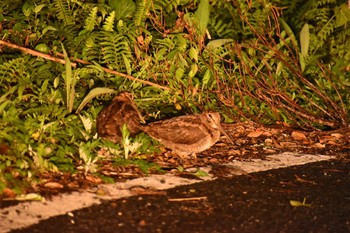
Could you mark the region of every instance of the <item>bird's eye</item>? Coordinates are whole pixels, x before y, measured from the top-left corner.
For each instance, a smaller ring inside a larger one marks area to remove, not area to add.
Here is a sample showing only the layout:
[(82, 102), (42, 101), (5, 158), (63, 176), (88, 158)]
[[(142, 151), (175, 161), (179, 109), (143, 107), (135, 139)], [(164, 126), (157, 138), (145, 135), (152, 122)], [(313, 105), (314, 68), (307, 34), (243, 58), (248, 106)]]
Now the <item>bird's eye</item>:
[(212, 113), (208, 113), (207, 115), (208, 119), (209, 122), (215, 120), (213, 118), (213, 114)]

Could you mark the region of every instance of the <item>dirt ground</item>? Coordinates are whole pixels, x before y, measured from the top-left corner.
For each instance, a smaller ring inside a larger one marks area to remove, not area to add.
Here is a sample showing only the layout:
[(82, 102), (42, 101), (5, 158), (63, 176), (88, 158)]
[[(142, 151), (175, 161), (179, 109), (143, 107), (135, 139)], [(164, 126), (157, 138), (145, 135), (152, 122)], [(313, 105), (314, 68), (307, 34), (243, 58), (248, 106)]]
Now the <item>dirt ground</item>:
[(265, 232), (315, 232), (319, 233), (342, 232), (350, 232), (350, 160), (330, 160), (298, 166), (215, 180), (171, 189), (155, 195), (141, 195), (110, 201), (49, 219), (25, 229), (12, 231), (13, 233), (30, 232), (121, 232), (199, 232), (203, 233), (208, 232)]

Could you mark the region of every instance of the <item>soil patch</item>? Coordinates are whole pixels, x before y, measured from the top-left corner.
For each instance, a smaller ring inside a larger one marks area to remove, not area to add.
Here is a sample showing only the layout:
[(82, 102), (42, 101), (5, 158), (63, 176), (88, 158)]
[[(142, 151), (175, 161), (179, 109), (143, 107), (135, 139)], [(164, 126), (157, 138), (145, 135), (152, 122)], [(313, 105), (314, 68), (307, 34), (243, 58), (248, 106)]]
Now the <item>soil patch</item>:
[(142, 195), (110, 201), (106, 201), (102, 204), (79, 210), (43, 221), (39, 224), (24, 229), (11, 232), (140, 232), (244, 232), (350, 232), (350, 161), (345, 159), (318, 162), (305, 165), (254, 173), (190, 185), (170, 189), (163, 193), (155, 195)]

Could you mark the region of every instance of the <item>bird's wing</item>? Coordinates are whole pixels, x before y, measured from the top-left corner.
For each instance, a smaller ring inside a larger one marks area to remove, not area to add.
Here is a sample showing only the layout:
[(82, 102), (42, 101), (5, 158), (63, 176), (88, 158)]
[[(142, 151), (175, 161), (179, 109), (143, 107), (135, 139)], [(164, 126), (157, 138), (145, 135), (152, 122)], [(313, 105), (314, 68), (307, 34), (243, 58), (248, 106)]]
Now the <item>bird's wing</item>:
[(150, 124), (146, 132), (152, 137), (163, 143), (170, 142), (176, 144), (190, 145), (198, 142), (204, 139), (206, 135), (202, 127), (200, 127), (193, 125), (173, 125), (161, 124), (157, 124), (158, 122)]

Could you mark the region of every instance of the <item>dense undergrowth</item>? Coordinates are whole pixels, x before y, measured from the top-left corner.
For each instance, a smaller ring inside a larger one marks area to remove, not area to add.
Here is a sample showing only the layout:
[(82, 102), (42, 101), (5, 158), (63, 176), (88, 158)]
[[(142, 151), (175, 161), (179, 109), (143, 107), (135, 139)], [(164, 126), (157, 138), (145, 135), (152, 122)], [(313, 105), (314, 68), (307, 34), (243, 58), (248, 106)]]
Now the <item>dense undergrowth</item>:
[(19, 187), (16, 182), (35, 183), (36, 174), (47, 171), (66, 171), (75, 172), (78, 168), (90, 173), (95, 171), (101, 148), (107, 147), (115, 158), (125, 155), (152, 152), (153, 142), (142, 134), (121, 146), (102, 141), (96, 137), (94, 121), (98, 113), (114, 91), (131, 91), (135, 96), (136, 102), (147, 119), (212, 110), (219, 111), (227, 122), (235, 122), (247, 119), (266, 124), (284, 123), (304, 129), (325, 129), (338, 128), (349, 124), (350, 49), (349, 6), (344, 1), (330, 0), (287, 1), (205, 0), (190, 1), (186, 0), (103, 0), (99, 1), (83, 0), (17, 0), (0, 2), (0, 32), (1, 38), (0, 73), (0, 192), (6, 187)]

